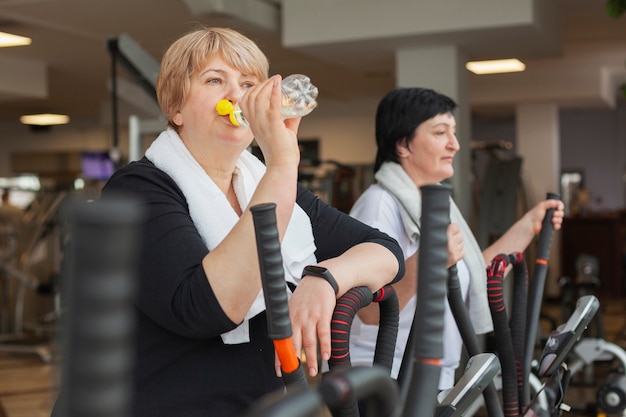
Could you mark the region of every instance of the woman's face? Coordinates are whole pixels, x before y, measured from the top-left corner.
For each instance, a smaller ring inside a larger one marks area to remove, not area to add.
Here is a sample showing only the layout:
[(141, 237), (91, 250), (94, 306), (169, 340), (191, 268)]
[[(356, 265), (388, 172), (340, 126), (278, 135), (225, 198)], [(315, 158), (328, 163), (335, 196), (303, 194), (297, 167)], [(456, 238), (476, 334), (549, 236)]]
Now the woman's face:
[(414, 138), (398, 143), (397, 147), (400, 163), (404, 169), (418, 186), (437, 183), (453, 176), (454, 172), (453, 165), (453, 159), (460, 146), (456, 137), (456, 124), (454, 116), (450, 113), (438, 115), (421, 123), (416, 129)]
[(218, 55), (210, 58), (202, 68), (192, 74), (190, 81), (190, 90), (185, 102), (173, 117), (173, 121), (179, 126), (179, 134), (191, 151), (217, 146), (232, 145), (237, 149), (244, 150), (252, 141), (253, 137), (250, 130), (242, 127), (236, 127), (230, 123), (228, 116), (220, 116), (215, 109), (217, 104), (222, 98), (237, 103), (247, 90), (260, 81), (256, 77), (244, 74), (229, 65)]

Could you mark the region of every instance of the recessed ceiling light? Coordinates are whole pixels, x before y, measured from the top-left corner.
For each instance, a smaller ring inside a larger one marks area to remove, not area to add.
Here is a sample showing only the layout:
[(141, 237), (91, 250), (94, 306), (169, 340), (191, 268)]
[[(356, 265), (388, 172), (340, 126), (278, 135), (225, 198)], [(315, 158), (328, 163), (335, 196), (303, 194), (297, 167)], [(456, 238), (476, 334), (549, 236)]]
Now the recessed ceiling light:
[(38, 114), (24, 115), (20, 117), (20, 122), (27, 125), (42, 126), (46, 126), (66, 124), (69, 122), (69, 116), (60, 114), (53, 114), (47, 113), (45, 114)]
[(23, 46), (30, 45), (32, 41), (31, 38), (26, 37), (12, 34), (3, 32), (0, 32), (0, 47), (6, 47)]
[(525, 64), (517, 59), (503, 59), (501, 60), (475, 61), (466, 63), (466, 68), (473, 73), (481, 75), (486, 74), (504, 73), (525, 71)]

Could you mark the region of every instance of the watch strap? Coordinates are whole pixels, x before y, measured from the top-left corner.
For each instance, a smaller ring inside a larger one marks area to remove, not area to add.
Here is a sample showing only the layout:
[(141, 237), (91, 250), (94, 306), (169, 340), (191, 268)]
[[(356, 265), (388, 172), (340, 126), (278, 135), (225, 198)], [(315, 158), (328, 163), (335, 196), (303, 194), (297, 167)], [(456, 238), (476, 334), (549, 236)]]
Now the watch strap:
[(325, 280), (330, 284), (334, 291), (337, 296), (339, 291), (339, 287), (337, 282), (329, 270), (323, 267), (309, 265), (304, 268), (303, 272), (302, 277), (307, 276), (313, 276), (321, 278)]

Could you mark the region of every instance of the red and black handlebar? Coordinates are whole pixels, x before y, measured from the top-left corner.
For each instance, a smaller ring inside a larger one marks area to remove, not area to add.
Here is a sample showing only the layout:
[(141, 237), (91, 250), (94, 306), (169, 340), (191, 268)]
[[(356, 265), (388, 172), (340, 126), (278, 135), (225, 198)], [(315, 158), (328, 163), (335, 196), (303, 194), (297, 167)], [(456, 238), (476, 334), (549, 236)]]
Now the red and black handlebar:
[(338, 299), (333, 314), (331, 321), (331, 356), (328, 362), (330, 370), (351, 366), (349, 348), (350, 332), (353, 321), (358, 311), (372, 302), (373, 298), (372, 292), (366, 287), (361, 286), (350, 289)]
[[(392, 367), (399, 322), (399, 307), (397, 294), (391, 285), (386, 285), (373, 294), (369, 288), (363, 286), (352, 288), (338, 299), (331, 322), (331, 356), (328, 362), (330, 371), (349, 368), (351, 364), (349, 348), (350, 332), (353, 321), (359, 310), (374, 302), (379, 304), (380, 314), (378, 334), (375, 348), (373, 364), (386, 369), (389, 375)], [(333, 417), (359, 417), (359, 410), (357, 401), (354, 397), (335, 408), (331, 409)]]
[(373, 302), (378, 303), (380, 312), (379, 327), (373, 363), (379, 365), (391, 370), (392, 368), (399, 325), (399, 303), (397, 293), (392, 285), (386, 285), (373, 294)]
[(518, 417), (520, 414), (520, 407), (517, 383), (517, 371), (515, 365), (515, 354), (509, 321), (504, 299), (503, 284), (506, 268), (509, 263), (508, 255), (500, 254), (493, 258), (491, 264), (487, 269), (487, 288), (489, 304), (493, 321), (496, 349), (500, 360), (502, 372), (502, 393), (503, 401), (502, 406), (505, 417)]
[(331, 323), (331, 356), (329, 360), (329, 366), (331, 370), (338, 367), (351, 365), (349, 349), (350, 330), (354, 319), (359, 310), (374, 302), (379, 303), (380, 313), (379, 327), (376, 344), (373, 363), (391, 370), (394, 355), (399, 323), (399, 309), (398, 298), (393, 286), (389, 284), (379, 289), (376, 293), (372, 293), (367, 287), (356, 287), (349, 290), (337, 300)]
[(509, 255), (509, 261), (513, 267), (513, 273), (514, 279), (513, 286), (512, 305), (510, 319), (511, 338), (513, 343), (518, 392), (518, 399), (520, 403), (520, 411), (523, 406), (522, 402), (524, 382), (528, 380), (529, 375), (524, 373), (523, 367), (526, 338), (526, 328), (528, 296), (528, 271), (527, 264), (523, 255), (520, 251)]

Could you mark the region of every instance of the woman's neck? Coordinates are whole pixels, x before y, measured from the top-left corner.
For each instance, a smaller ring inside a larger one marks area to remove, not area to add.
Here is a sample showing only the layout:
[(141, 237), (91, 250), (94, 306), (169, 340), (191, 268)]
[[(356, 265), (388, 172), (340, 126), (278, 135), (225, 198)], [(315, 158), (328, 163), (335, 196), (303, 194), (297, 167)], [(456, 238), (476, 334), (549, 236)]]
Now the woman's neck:
[(234, 189), (233, 182), (237, 162), (241, 153), (235, 153), (233, 147), (226, 147), (225, 149), (201, 148), (190, 146), (190, 143), (185, 139), (184, 134), (180, 136), (194, 158), (220, 190), (224, 193), (234, 210), (241, 216), (242, 211)]

